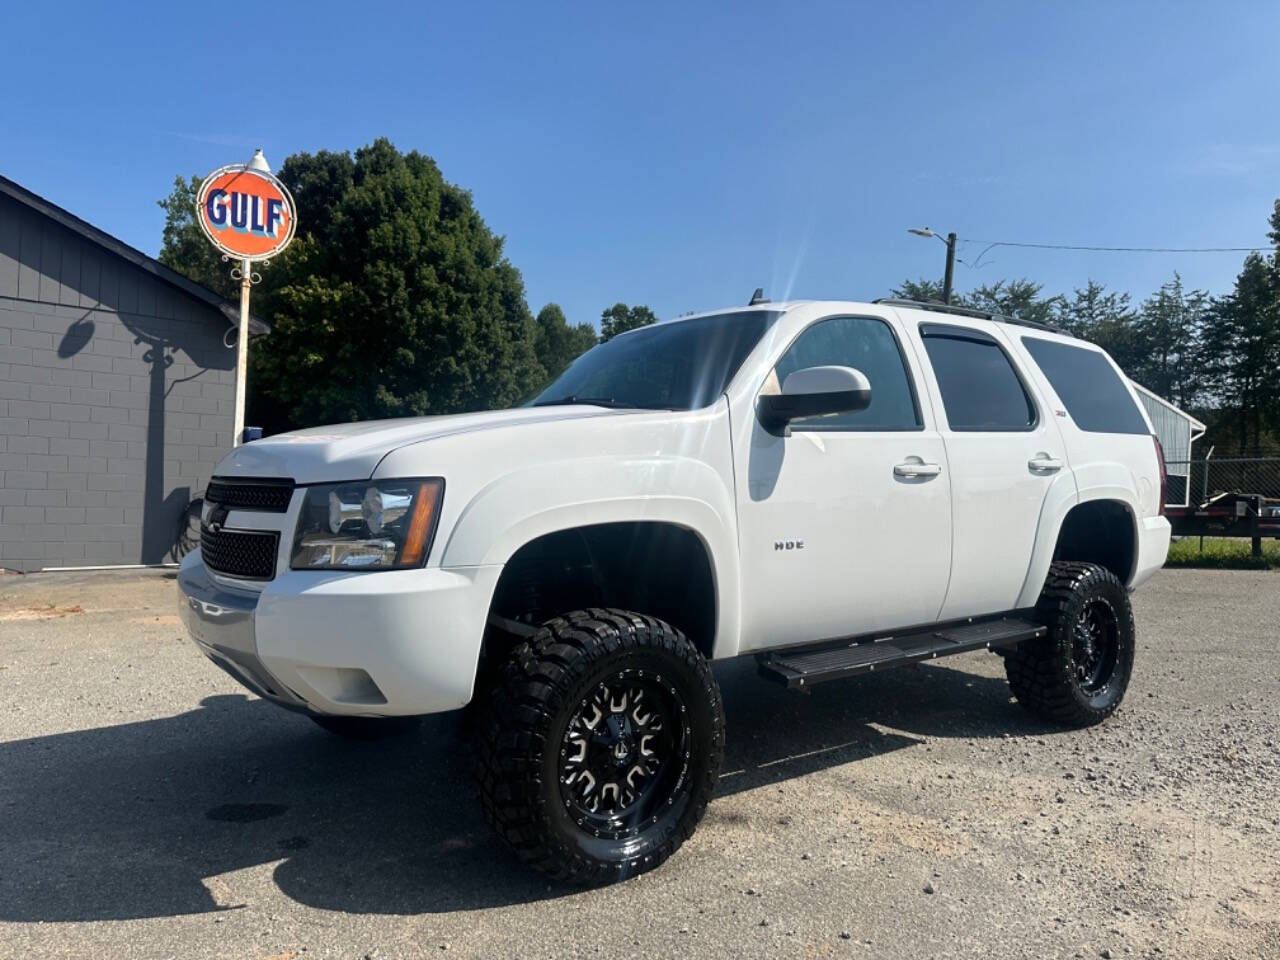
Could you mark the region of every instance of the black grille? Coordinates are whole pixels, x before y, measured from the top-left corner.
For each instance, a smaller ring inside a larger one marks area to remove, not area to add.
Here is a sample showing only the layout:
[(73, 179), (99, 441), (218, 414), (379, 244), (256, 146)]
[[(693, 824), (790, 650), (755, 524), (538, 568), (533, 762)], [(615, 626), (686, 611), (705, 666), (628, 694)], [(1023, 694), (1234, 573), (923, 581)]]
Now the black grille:
[(240, 532), (223, 530), (213, 531), (201, 529), (201, 550), (204, 563), (212, 570), (230, 576), (248, 579), (269, 580), (274, 576), (279, 536), (277, 532)]
[(272, 480), (248, 482), (213, 479), (209, 482), (205, 494), (206, 501), (223, 505), (229, 508), (282, 513), (287, 511), (294, 487), (293, 480)]

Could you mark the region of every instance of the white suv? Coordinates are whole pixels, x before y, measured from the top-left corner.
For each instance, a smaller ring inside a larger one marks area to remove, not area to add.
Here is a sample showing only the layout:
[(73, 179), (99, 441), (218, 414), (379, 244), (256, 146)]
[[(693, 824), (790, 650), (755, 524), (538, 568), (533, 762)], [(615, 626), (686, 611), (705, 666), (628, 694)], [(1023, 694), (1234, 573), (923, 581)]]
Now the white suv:
[(765, 303), (666, 322), (623, 334), (589, 351), (523, 409), (320, 427), (242, 445), (221, 462), (204, 498), (201, 547), (184, 560), (179, 576), (183, 619), (202, 651), (253, 691), (346, 736), (373, 737), (402, 730), (420, 715), (477, 704), (477, 777), (487, 815), (522, 858), (554, 876), (584, 883), (620, 879), (663, 862), (695, 828), (713, 791), (724, 743), (724, 712), (709, 661), (754, 654), (765, 676), (794, 687), (981, 648), (1002, 654), (1014, 696), (1036, 715), (1069, 725), (1093, 724), (1113, 712), (1126, 690), (1135, 651), (1129, 593), (1164, 563), (1171, 530), (1163, 514), (1163, 461), (1147, 418), (1126, 379), (1102, 350), (1049, 329), (931, 304), (886, 301)]

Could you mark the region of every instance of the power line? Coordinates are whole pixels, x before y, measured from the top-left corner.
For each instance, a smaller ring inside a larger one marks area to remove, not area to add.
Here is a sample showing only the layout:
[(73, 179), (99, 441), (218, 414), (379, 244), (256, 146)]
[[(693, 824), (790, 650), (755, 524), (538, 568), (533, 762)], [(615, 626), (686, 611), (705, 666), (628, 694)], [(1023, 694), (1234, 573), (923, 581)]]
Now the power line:
[(961, 237), (960, 242), (989, 244), (989, 248), (999, 246), (1025, 248), (1083, 251), (1114, 252), (1181, 253), (1263, 252), (1268, 252), (1275, 248), (1268, 246), (1234, 247), (1139, 247), (1059, 244), (1053, 243), (994, 241)]

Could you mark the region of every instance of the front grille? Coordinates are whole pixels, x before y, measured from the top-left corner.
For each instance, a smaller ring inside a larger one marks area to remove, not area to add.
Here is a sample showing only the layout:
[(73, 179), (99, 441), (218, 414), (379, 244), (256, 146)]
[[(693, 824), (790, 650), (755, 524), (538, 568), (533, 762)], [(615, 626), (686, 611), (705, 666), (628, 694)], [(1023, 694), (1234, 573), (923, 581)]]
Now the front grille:
[(235, 509), (282, 513), (287, 511), (293, 491), (294, 485), (292, 480), (261, 480), (247, 481), (220, 479), (215, 478), (210, 481), (205, 492), (205, 500)]
[(279, 537), (278, 532), (243, 532), (202, 528), (201, 535), (201, 550), (204, 563), (212, 570), (230, 576), (247, 579), (268, 580), (274, 576)]

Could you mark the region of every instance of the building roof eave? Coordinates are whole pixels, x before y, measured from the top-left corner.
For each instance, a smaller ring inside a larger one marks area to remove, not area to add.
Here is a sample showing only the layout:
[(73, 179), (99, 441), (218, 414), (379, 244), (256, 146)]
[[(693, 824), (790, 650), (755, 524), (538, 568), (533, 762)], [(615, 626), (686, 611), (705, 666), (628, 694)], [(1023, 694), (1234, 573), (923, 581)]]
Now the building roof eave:
[(1167, 408), (1188, 421), (1192, 427), (1193, 432), (1198, 431), (1197, 437), (1203, 435), (1207, 429), (1207, 425), (1169, 401), (1135, 381), (1129, 380), (1133, 387), (1144, 395)]
[[(54, 221), (68, 230), (101, 247), (154, 277), (217, 309), (232, 326), (239, 326), (239, 307), (213, 291), (173, 270), (162, 263), (7, 178), (0, 174), (0, 193)], [(271, 333), (271, 327), (259, 318), (250, 316), (250, 332), (254, 337)]]

